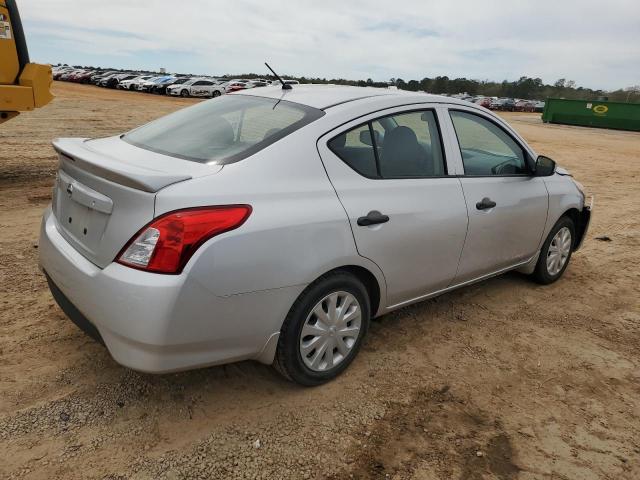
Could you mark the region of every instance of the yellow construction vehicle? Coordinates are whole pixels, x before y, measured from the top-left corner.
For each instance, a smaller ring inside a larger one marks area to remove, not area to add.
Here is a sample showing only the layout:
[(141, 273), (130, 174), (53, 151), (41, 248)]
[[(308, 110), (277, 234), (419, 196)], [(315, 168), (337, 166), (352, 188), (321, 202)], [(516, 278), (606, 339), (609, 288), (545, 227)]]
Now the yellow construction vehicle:
[(21, 112), (44, 106), (52, 100), (53, 96), (50, 92), (52, 77), (51, 66), (30, 63), (24, 33), (15, 0), (0, 0), (0, 124), (16, 116)]

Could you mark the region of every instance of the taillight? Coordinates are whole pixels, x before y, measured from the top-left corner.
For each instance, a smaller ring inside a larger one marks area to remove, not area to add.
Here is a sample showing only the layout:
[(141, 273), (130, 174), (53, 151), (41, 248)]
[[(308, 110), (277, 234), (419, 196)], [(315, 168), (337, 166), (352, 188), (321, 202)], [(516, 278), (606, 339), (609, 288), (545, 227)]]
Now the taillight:
[(251, 205), (230, 205), (228, 206), (202, 207), (180, 210), (165, 214), (155, 219), (136, 234), (125, 246), (116, 259), (118, 263), (134, 268), (157, 273), (174, 274), (180, 273), (190, 258), (203, 243), (217, 235), (237, 228), (243, 224), (252, 212)]

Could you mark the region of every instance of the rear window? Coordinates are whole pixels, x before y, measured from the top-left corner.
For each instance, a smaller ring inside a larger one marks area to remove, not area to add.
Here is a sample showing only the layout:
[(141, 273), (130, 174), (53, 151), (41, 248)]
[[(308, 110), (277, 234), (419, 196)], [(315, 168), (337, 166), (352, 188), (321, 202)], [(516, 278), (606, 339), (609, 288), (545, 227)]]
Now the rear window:
[(122, 138), (129, 143), (141, 148), (176, 157), (201, 163), (226, 164), (236, 162), (256, 153), (271, 144), (324, 115), (323, 111), (299, 104), (282, 100), (243, 95), (228, 95), (197, 104), (161, 118), (125, 134)]

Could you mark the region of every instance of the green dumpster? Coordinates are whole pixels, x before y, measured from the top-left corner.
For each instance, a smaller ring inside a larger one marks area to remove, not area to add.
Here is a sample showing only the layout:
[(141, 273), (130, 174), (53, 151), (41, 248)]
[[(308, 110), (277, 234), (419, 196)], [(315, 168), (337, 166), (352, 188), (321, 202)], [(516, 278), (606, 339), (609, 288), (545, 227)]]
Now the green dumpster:
[(544, 122), (605, 128), (627, 130), (640, 131), (640, 104), (605, 101), (583, 100), (574, 100), (549, 98), (546, 102), (542, 116)]

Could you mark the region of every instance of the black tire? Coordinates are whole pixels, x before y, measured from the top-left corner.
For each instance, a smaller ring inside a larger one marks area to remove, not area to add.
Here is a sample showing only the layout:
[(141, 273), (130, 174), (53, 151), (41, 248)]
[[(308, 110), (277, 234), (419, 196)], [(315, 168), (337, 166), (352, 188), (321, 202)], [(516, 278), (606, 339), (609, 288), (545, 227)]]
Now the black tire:
[(188, 90), (184, 89), (183, 89), (180, 94), (183, 97), (188, 97), (189, 95), (189, 94)]
[[(558, 280), (563, 274), (569, 264), (575, 242), (575, 226), (573, 221), (568, 216), (562, 216), (551, 230), (543, 245), (534, 271), (532, 277), (539, 283), (545, 285), (550, 284)], [(552, 273), (549, 270), (547, 264), (547, 258), (549, 254), (549, 248), (556, 234), (563, 228), (567, 228), (571, 235), (571, 246), (563, 266), (558, 272)]]
[[(305, 289), (292, 306), (283, 324), (280, 335), (273, 365), (285, 378), (305, 386), (313, 386), (325, 383), (335, 378), (345, 370), (357, 355), (368, 329), (371, 315), (369, 295), (366, 288), (360, 280), (348, 272), (337, 270), (321, 277)], [(300, 350), (300, 338), (302, 329), (315, 306), (329, 294), (341, 291), (353, 295), (359, 304), (361, 311), (359, 335), (347, 355), (335, 367), (322, 371), (315, 371), (309, 368), (303, 360)]]
[(215, 98), (220, 96), (221, 94), (221, 92), (217, 90), (214, 90), (212, 94), (212, 98)]

